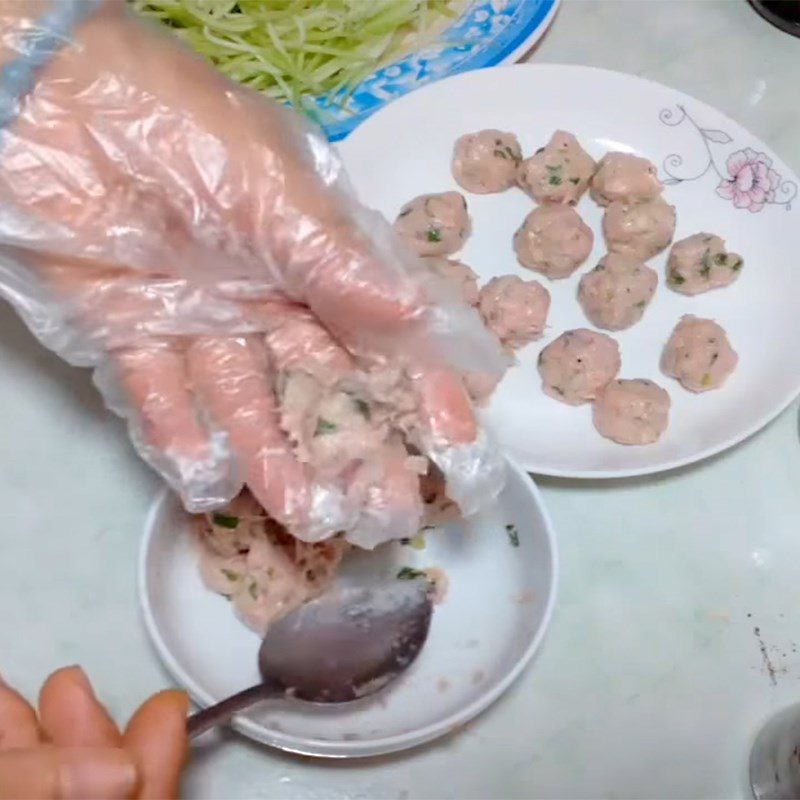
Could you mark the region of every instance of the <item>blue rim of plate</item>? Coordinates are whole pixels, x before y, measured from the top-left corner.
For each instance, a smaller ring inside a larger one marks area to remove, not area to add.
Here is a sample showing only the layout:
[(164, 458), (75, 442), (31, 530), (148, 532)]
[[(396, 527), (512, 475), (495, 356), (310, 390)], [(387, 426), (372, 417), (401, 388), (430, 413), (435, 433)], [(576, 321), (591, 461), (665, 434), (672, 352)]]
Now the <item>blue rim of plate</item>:
[(494, 66), (515, 55), (528, 42), (530, 46), (544, 32), (561, 0), (477, 0), (432, 43), (376, 71), (361, 82), (343, 108), (325, 99), (315, 100), (313, 111), (329, 140), (334, 142), (342, 139), (363, 121), (386, 104), (418, 87), (457, 73)]

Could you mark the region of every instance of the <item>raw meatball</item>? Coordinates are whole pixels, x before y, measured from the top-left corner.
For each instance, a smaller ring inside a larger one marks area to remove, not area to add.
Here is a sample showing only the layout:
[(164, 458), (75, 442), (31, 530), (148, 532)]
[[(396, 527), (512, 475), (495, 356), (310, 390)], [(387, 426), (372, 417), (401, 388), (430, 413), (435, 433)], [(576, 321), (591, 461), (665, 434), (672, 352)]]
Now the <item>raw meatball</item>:
[(472, 269), (461, 261), (437, 257), (425, 257), (423, 260), (430, 269), (454, 288), (468, 305), (476, 305), (479, 297), (478, 276)]
[(656, 290), (658, 280), (656, 272), (636, 259), (616, 253), (608, 253), (592, 271), (583, 276), (579, 284), (578, 298), (588, 319), (596, 326), (611, 330), (622, 330), (630, 327), (639, 321)]
[(476, 193), (490, 193), (504, 191), (515, 184), (517, 167), (522, 158), (521, 148), (515, 135), (494, 129), (489, 129), (462, 136), (455, 143), (451, 167), (454, 178), (461, 187), (468, 191)]
[(618, 443), (628, 445), (638, 445), (649, 444), (657, 441), (667, 426), (671, 399), (666, 391), (651, 381), (642, 379), (630, 380), (618, 379), (610, 382), (599, 392), (593, 407), (593, 421), (596, 428), (601, 435)]
[(538, 271), (552, 279), (568, 277), (589, 256), (593, 243), (593, 233), (574, 209), (568, 206), (556, 204), (547, 204), (538, 207), (527, 215), (522, 225), (515, 233), (513, 243), (518, 261), (522, 266)]
[(735, 253), (728, 253), (725, 248), (725, 241), (718, 236), (707, 233), (698, 233), (677, 242), (672, 246), (667, 265), (667, 285), (676, 292), (688, 295), (695, 295), (709, 290), (726, 286), (734, 282), (738, 277), (743, 266), (743, 258)]
[(576, 329), (564, 333), (544, 348), (539, 355), (538, 364), (544, 392), (557, 400), (572, 405), (577, 405), (594, 400), (599, 390), (617, 376), (621, 366), (620, 352), (616, 341), (607, 335), (584, 329)]
[(603, 230), (608, 250), (645, 261), (656, 255), (668, 246), (674, 234), (676, 221), (675, 207), (658, 198), (657, 199), (631, 205), (616, 201), (607, 206), (603, 219)]
[(507, 348), (519, 348), (540, 337), (544, 329), (550, 304), (550, 296), (548, 291), (536, 281), (524, 281), (516, 276), (493, 277), (480, 291), (478, 309), (487, 327)]
[(423, 256), (439, 256), (452, 254), (460, 250), (469, 234), (471, 225), (465, 198), (458, 192), (451, 191), (437, 194), (420, 195), (403, 206), (394, 224), (394, 229), (404, 242), (417, 254)]
[(596, 167), (594, 160), (586, 153), (572, 134), (564, 131), (556, 131), (546, 146), (537, 150), (533, 156), (521, 162), (517, 174), (517, 180), (521, 188), (539, 203), (546, 202), (575, 205), (586, 190)]
[(734, 370), (738, 361), (738, 356), (731, 346), (724, 329), (712, 320), (698, 318), (691, 315), (684, 315), (678, 323), (665, 346), (661, 360), (662, 370), (668, 375), (677, 379), (686, 389), (697, 393), (719, 388)]
[(631, 204), (655, 199), (661, 194), (662, 185), (657, 176), (656, 167), (648, 160), (628, 153), (610, 152), (602, 158), (592, 179), (590, 191), (591, 196), (598, 204), (605, 206), (615, 201)]

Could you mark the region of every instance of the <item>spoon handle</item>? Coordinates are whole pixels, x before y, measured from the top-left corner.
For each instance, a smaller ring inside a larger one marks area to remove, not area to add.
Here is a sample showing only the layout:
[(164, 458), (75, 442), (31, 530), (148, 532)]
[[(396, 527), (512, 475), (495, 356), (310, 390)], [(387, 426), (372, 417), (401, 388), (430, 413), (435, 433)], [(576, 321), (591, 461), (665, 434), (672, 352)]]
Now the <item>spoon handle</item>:
[(203, 733), (216, 725), (226, 724), (234, 714), (262, 700), (281, 695), (283, 691), (280, 687), (261, 683), (237, 693), (220, 702), (199, 711), (188, 717), (187, 722), (187, 731), (189, 738), (193, 738)]

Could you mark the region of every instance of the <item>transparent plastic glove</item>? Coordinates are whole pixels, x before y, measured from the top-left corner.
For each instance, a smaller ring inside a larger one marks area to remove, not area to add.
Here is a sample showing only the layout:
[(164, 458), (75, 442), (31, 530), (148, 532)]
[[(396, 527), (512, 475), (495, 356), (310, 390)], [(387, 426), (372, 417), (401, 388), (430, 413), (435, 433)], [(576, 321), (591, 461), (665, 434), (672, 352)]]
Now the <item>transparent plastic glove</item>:
[(97, 700), (83, 671), (76, 666), (55, 671), (45, 682), (39, 695), (38, 712), (19, 694), (0, 680), (0, 799), (73, 800), (167, 800), (178, 797), (180, 777), (188, 755), (186, 727), (188, 700), (184, 692), (165, 691), (151, 697), (134, 714), (125, 730), (121, 732), (106, 710)]
[[(363, 511), (353, 505), (349, 484), (318, 479), (312, 463), (300, 461), (281, 424), (273, 366), (263, 338), (274, 326), (275, 297), (306, 309), (317, 326), (338, 342), (360, 372), (401, 369), (418, 401), (413, 443), (443, 468), (452, 497), (472, 509), (496, 494), (502, 483), (502, 466), (477, 425), (459, 375), (464, 370), (498, 375), (505, 360), (472, 311), (451, 298), (395, 240), (387, 222), (355, 201), (336, 155), (320, 137), (291, 112), (230, 83), (168, 37), (128, 17), (122, 3), (109, 2), (78, 27), (42, 70), (0, 139), (0, 288), (42, 342), (73, 364), (93, 367), (109, 407), (127, 418), (137, 450), (179, 491), (187, 508), (196, 512), (223, 504), (246, 482), (268, 511), (298, 534), (314, 539), (354, 525)], [(36, 33), (36, 3), (0, 18), (5, 59), (25, 50)], [(363, 493), (364, 503), (376, 502), (380, 473)]]

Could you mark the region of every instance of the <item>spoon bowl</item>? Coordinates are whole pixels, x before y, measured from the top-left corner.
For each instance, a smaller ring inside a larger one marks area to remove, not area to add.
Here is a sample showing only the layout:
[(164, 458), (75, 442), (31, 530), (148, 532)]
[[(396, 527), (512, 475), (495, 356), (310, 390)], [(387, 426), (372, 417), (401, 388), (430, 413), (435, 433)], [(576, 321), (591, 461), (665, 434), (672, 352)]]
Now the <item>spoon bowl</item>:
[(416, 578), (369, 585), (337, 586), (271, 625), (259, 649), (258, 661), (262, 682), (192, 715), (186, 724), (191, 738), (216, 725), (226, 723), (232, 715), (262, 700), (281, 697), (323, 704), (352, 702), (380, 691), (398, 677), (414, 662), (427, 638), (432, 614), (432, 590), (427, 578)]

